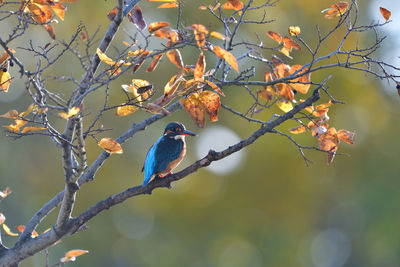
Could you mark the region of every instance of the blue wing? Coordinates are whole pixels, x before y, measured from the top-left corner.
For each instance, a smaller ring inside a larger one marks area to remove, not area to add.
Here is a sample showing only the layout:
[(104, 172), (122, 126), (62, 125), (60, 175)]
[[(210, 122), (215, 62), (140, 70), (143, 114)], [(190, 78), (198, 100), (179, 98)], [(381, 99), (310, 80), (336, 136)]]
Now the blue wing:
[(170, 138), (161, 137), (149, 150), (145, 161), (144, 168), (145, 178), (144, 176), (143, 186), (148, 184), (153, 175), (157, 174), (165, 170), (170, 162), (178, 158), (182, 151), (183, 147), (183, 140), (177, 140)]

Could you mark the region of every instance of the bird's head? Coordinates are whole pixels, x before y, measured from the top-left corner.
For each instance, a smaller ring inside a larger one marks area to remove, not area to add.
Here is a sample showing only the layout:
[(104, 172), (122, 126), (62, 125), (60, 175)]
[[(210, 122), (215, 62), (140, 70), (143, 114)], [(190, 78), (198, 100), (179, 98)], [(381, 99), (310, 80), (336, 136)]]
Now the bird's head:
[(164, 131), (164, 136), (169, 137), (174, 137), (172, 138), (187, 136), (194, 136), (198, 135), (194, 133), (185, 129), (185, 127), (182, 123), (176, 122), (170, 122), (166, 127)]

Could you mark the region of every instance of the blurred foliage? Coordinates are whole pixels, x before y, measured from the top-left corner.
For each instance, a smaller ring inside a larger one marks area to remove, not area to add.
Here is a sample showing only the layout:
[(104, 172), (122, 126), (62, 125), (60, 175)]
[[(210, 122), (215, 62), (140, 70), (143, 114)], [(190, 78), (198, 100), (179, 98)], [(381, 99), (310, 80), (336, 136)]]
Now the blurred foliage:
[[(400, 130), (398, 96), (387, 92), (378, 81), (359, 73), (347, 71), (314, 73), (312, 78), (319, 81), (329, 74), (334, 75), (328, 84), (334, 96), (348, 104), (332, 106), (330, 113), (331, 121), (336, 127), (357, 131), (356, 146), (342, 145), (339, 150), (352, 156), (337, 156), (332, 166), (327, 166), (325, 155), (317, 152), (307, 152), (314, 163), (308, 168), (294, 145), (282, 136), (268, 134), (247, 149), (245, 163), (235, 173), (222, 177), (203, 169), (174, 184), (172, 190), (155, 190), (152, 195), (136, 197), (94, 218), (89, 224), (90, 229), (68, 238), (50, 250), (50, 262), (58, 260), (70, 249), (87, 249), (91, 253), (80, 257), (68, 266), (192, 266), (310, 266), (319, 260), (313, 249), (317, 240), (323, 240), (322, 232), (328, 229), (337, 229), (346, 236), (350, 251), (339, 254), (328, 249), (325, 256), (344, 257), (350, 253), (346, 266), (400, 266), (400, 234), (397, 204), (400, 200), (398, 192), (400, 167), (398, 163), (400, 146), (397, 139)], [(14, 141), (2, 135), (1, 140), (0, 168), (1, 188), (10, 187), (14, 193), (1, 203), (1, 210), (7, 217), (7, 224), (11, 227), (26, 223), (36, 210), (64, 187), (60, 150), (45, 137), (29, 137)], [(147, 149), (158, 137), (167, 122), (175, 120), (182, 121), (190, 130), (199, 131), (189, 117), (183, 110), (149, 127), (145, 133), (140, 133), (123, 146), (125, 154), (112, 156), (98, 173), (94, 182), (83, 186), (78, 195), (75, 215), (109, 195), (141, 183), (142, 179), (141, 169)], [(257, 25), (242, 29), (242, 39), (255, 39), (258, 32), (265, 44), (274, 43), (264, 34), (268, 29), (286, 33), (288, 25), (301, 26), (303, 38), (313, 45), (317, 38), (314, 24), (320, 24), (322, 32), (328, 30), (334, 22), (325, 20), (319, 12), (327, 6), (324, 1), (281, 1), (276, 8), (268, 9), (267, 16), (277, 21), (265, 26)], [(105, 14), (115, 6), (115, 1), (83, 0), (68, 6), (65, 21), (54, 26), (58, 37), (68, 40), (81, 21), (91, 34), (99, 28), (99, 38), (109, 24)], [(115, 138), (133, 124), (149, 115), (140, 111), (126, 117), (116, 118), (112, 112), (106, 113), (102, 121), (106, 128), (112, 127), (113, 131), (104, 135)], [(0, 97), (3, 113), (14, 107), (22, 111), (29, 105), (22, 82), (17, 79), (9, 93)], [(198, 0), (185, 1), (183, 24), (202, 23), (218, 31), (218, 22), (205, 12), (197, 10)], [(245, 121), (240, 121), (225, 110), (220, 111), (220, 121), (206, 126), (221, 124), (230, 128), (244, 139), (257, 127)], [(177, 70), (164, 58), (155, 74), (144, 73), (145, 67), (135, 77), (150, 80), (158, 89), (162, 87)], [(157, 4), (145, 1), (141, 5), (147, 23), (163, 20), (175, 23), (177, 10), (156, 10)], [(228, 87), (223, 102), (243, 111), (247, 110), (251, 100), (244, 100), (242, 88)], [(59, 74), (72, 74), (79, 79), (82, 73), (72, 60), (67, 57), (53, 70)], [(117, 103), (122, 99), (120, 84), (129, 82), (133, 77), (130, 73), (111, 85), (111, 101)], [(48, 43), (49, 39), (44, 29), (31, 27), (29, 36), (35, 45)], [(125, 22), (113, 44), (117, 46), (138, 30), (131, 24)], [(103, 94), (99, 93), (85, 103), (90, 117), (102, 103)], [(44, 266), (45, 257), (43, 252), (25, 261), (21, 266)], [(194, 151), (196, 139), (188, 139), (188, 155), (180, 168), (196, 160)], [(94, 140), (88, 142), (88, 158), (90, 163), (101, 151)], [(50, 227), (56, 218), (57, 212), (53, 212), (37, 229), (39, 233)], [(304, 64), (310, 57), (296, 50), (292, 64)], [(368, 1), (359, 1), (363, 22), (371, 20), (367, 15)], [(188, 49), (182, 53), (185, 62), (195, 62), (197, 54)], [(304, 144), (317, 144), (310, 135), (300, 135), (295, 138)], [(256, 115), (266, 120), (277, 110), (273, 109)], [(322, 51), (331, 51), (337, 42), (333, 39)], [(58, 83), (50, 83), (61, 90), (73, 90)], [(15, 237), (4, 237), (4, 243), (11, 245)], [(290, 123), (279, 127), (283, 132), (294, 126)], [(264, 74), (264, 68), (256, 65), (259, 78)], [(368, 36), (360, 36), (360, 43), (368, 42)], [(357, 42), (353, 37), (348, 43)]]

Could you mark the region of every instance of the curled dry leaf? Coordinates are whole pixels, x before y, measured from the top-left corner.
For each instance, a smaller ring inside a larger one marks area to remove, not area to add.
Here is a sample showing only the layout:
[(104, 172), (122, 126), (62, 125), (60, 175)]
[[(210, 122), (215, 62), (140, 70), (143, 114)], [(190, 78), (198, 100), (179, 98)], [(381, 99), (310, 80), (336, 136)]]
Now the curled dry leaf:
[(338, 138), (347, 143), (351, 145), (354, 145), (355, 137), (355, 132), (353, 132), (342, 129), (343, 130), (339, 130), (337, 133)]
[(25, 125), (28, 122), (22, 119), (15, 119), (14, 124), (6, 125), (8, 126), (2, 126), (4, 127), (13, 132), (19, 133), (17, 132), (19, 132), (21, 127)]
[(73, 107), (69, 109), (68, 113), (62, 112), (57, 114), (61, 117), (61, 118), (66, 119), (72, 118), (73, 117), (80, 113), (80, 108), (78, 107)]
[(297, 134), (304, 133), (306, 130), (305, 126), (301, 125), (300, 126), (290, 129), (289, 132), (293, 134)]
[(98, 146), (99, 146), (102, 148), (107, 152), (111, 154), (122, 154), (123, 152), (123, 150), (120, 144), (113, 139), (111, 138), (103, 138), (98, 142)]
[(204, 54), (201, 52), (197, 62), (196, 65), (194, 72), (194, 79), (198, 81), (202, 81), (205, 79), (203, 78), (206, 67), (206, 63)]
[(163, 56), (163, 54), (160, 54), (156, 55), (150, 65), (146, 71), (146, 72), (150, 72), (154, 71), (160, 61)]
[(327, 164), (331, 164), (334, 158), (336, 152), (338, 148), (339, 141), (336, 130), (335, 128), (330, 128), (324, 133), (319, 135), (318, 140), (320, 150), (321, 149), (327, 152), (328, 154), (328, 159)]
[(168, 51), (166, 54), (169, 60), (179, 68), (183, 68), (184, 64), (180, 53), (179, 50), (175, 49)]
[(176, 90), (179, 86), (183, 78), (183, 73), (181, 72), (171, 77), (171, 78), (167, 84), (165, 85), (164, 90), (164, 95), (165, 97), (172, 96), (175, 92)]
[(158, 22), (154, 22), (149, 25), (148, 30), (150, 33), (154, 33), (153, 32), (162, 28), (171, 25), (167, 22), (162, 21)]
[(54, 41), (56, 38), (55, 32), (53, 26), (49, 24), (45, 25), (45, 27), (50, 36)]
[(333, 19), (334, 18), (342, 15), (346, 12), (349, 5), (348, 2), (344, 1), (340, 1), (335, 4), (332, 5), (328, 8), (321, 11), (321, 13), (325, 13), (325, 18), (329, 19)]
[(138, 5), (135, 5), (133, 9), (128, 13), (128, 18), (131, 23), (135, 24), (136, 27), (140, 30), (141, 30), (145, 29), (146, 25), (146, 23), (143, 17), (143, 15), (142, 11)]
[(201, 33), (208, 34), (209, 32), (208, 30), (204, 25), (200, 24), (192, 24), (190, 28)]
[(10, 236), (18, 236), (18, 233), (15, 233), (11, 231), (9, 227), (5, 224), (3, 222), (2, 226), (6, 234)]
[(227, 63), (231, 65), (231, 67), (237, 71), (239, 74), (238, 64), (236, 59), (231, 53), (224, 49), (218, 46), (214, 46), (213, 51), (219, 58), (223, 58)]
[(64, 257), (59, 260), (63, 263), (65, 263), (71, 261), (75, 261), (76, 259), (76, 257), (80, 256), (89, 252), (88, 250), (74, 249), (76, 250), (71, 250), (65, 253)]
[(277, 102), (277, 106), (283, 111), (286, 113), (287, 112), (288, 112), (293, 109), (293, 107), (292, 103), (288, 101), (283, 99), (279, 99)]
[(225, 97), (225, 95), (222, 91), (217, 85), (212, 82), (208, 80), (206, 80), (206, 82), (210, 87), (221, 95)]
[(380, 8), (380, 12), (386, 21), (388, 21), (390, 19), (391, 15), (391, 11), (388, 10), (388, 9), (381, 7)]

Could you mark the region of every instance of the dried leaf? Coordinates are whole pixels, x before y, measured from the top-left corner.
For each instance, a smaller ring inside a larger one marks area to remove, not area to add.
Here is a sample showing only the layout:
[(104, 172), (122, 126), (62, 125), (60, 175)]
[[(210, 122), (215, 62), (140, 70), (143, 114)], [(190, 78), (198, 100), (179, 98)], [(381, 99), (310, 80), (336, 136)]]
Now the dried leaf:
[(380, 6), (380, 11), (382, 15), (385, 19), (387, 21), (390, 19), (391, 15), (391, 11), (388, 10), (388, 9), (381, 7)]
[(231, 53), (226, 50), (221, 48), (218, 46), (214, 46), (213, 51), (219, 58), (223, 58), (227, 63), (231, 65), (233, 69), (235, 69), (239, 74), (238, 64), (236, 59)]
[(53, 2), (50, 6), (55, 14), (62, 20), (64, 20), (65, 13), (66, 7), (60, 3), (56, 2)]
[(62, 112), (63, 113), (58, 113), (58, 114), (61, 118), (68, 119), (75, 116), (80, 112), (80, 108), (78, 107), (73, 107), (69, 109), (68, 113)]
[(158, 22), (154, 22), (149, 25), (148, 30), (150, 33), (154, 33), (153, 32), (162, 28), (171, 25), (167, 22), (162, 21)]
[(5, 216), (1, 213), (0, 214), (0, 225), (2, 225), (5, 221), (6, 220)]
[(8, 92), (9, 87), (11, 83), (11, 75), (7, 72), (9, 71), (4, 72), (3, 70), (0, 70), (0, 89), (4, 91), (4, 92)]
[(277, 106), (283, 111), (286, 113), (287, 112), (288, 112), (293, 109), (293, 106), (291, 102), (281, 99), (280, 98), (277, 102)]
[(182, 98), (180, 101), (181, 104), (186, 110), (199, 128), (204, 128), (205, 124), (205, 110), (204, 106), (199, 97), (198, 93), (192, 93), (189, 97), (186, 98)]
[(327, 163), (330, 164), (332, 163), (334, 157), (338, 147), (339, 140), (335, 128), (331, 128), (327, 130), (329, 131), (319, 135), (318, 140), (319, 144), (319, 148), (323, 150), (328, 152), (328, 159)]
[(59, 260), (63, 263), (65, 263), (71, 261), (75, 261), (76, 259), (76, 257), (80, 256), (89, 252), (90, 251), (77, 249), (75, 250), (71, 250), (65, 253), (64, 257)]
[(244, 5), (243, 2), (242, 2), (238, 0), (228, 0), (228, 2), (223, 4), (222, 7), (224, 9), (233, 9), (237, 11), (238, 10), (239, 10), (243, 9)]
[(117, 108), (116, 112), (116, 116), (126, 116), (131, 114), (136, 111), (136, 107), (132, 105), (123, 105), (125, 106), (121, 106)]
[(209, 116), (211, 122), (212, 121), (213, 122), (218, 120), (218, 110), (220, 106), (220, 99), (219, 95), (211, 91), (204, 91), (200, 93), (200, 98), (202, 103), (204, 104), (205, 110)]
[(302, 125), (299, 126), (294, 128), (293, 128), (289, 130), (290, 132), (290, 133), (294, 134), (298, 134), (302, 133), (306, 131), (306, 128)]
[(56, 37), (53, 26), (49, 24), (48, 24), (46, 25), (45, 26), (45, 27), (51, 38), (54, 40), (56, 39)]
[(355, 132), (353, 132), (342, 129), (337, 132), (337, 137), (343, 141), (351, 145), (354, 145), (355, 137)]
[(205, 79), (203, 78), (206, 67), (206, 63), (204, 54), (201, 52), (197, 62), (196, 65), (194, 72), (194, 79), (199, 81), (203, 81)]
[(199, 48), (200, 48), (204, 47), (206, 39), (205, 38), (205, 34), (196, 30), (194, 30), (194, 33), (195, 39)]
[(297, 50), (301, 50), (300, 44), (299, 46), (295, 41), (294, 41), (290, 38), (286, 36), (283, 38), (284, 48), (286, 48), (290, 53), (293, 48)]
[[(290, 83), (290, 86), (295, 90), (303, 94), (306, 94), (308, 91), (311, 85), (311, 73), (307, 73), (309, 74), (305, 74), (297, 78), (291, 80), (291, 82), (300, 82), (298, 83)], [(289, 71), (289, 75), (291, 75), (303, 68), (303, 66), (301, 65), (295, 65), (291, 66)], [(296, 74), (296, 76), (300, 74), (304, 73), (309, 70), (306, 68), (303, 69), (303, 70)]]
[[(10, 54), (6, 51), (5, 50), (0, 58), (0, 65), (4, 64), (2, 63), (5, 62), (10, 56)], [(9, 51), (14, 54), (15, 52), (15, 50), (10, 48), (9, 47)]]
[(133, 23), (139, 30), (141, 30), (145, 29), (146, 25), (146, 23), (144, 20), (142, 11), (138, 5), (135, 5), (133, 9), (128, 13), (128, 17), (129, 21)]
[(0, 117), (4, 118), (8, 118), (15, 119), (18, 117), (18, 111), (16, 110), (11, 110), (2, 115), (0, 115)]
[(123, 150), (119, 143), (114, 140), (115, 139), (109, 138), (103, 138), (98, 142), (98, 146), (99, 146), (105, 150), (107, 152), (111, 154), (122, 154), (123, 152)]
[(208, 30), (204, 25), (200, 24), (192, 24), (190, 28), (201, 33), (208, 34), (209, 32)]
[(164, 95), (166, 96), (170, 96), (174, 94), (176, 90), (179, 86), (181, 82), (183, 77), (183, 73), (181, 72), (177, 74), (173, 76), (172, 76), (168, 83), (165, 85), (164, 90)]
[(214, 31), (213, 30), (210, 34), (210, 36), (221, 40), (227, 40), (230, 39), (226, 36), (218, 32)]
[(280, 34), (273, 31), (269, 31), (268, 30), (267, 35), (275, 41), (279, 43), (279, 44), (282, 43), (283, 39), (281, 35)]
[(28, 108), (23, 112), (21, 112), (19, 116), (22, 117), (24, 117), (28, 115), (36, 109), (38, 108), (38, 105), (34, 104), (30, 104)]
[(183, 68), (184, 64), (180, 53), (179, 50), (175, 49), (168, 51), (166, 54), (169, 60), (179, 68)]
[(12, 236), (18, 236), (18, 234), (11, 231), (9, 227), (5, 224), (3, 223), (2, 225), (4, 230), (7, 235)]
[(221, 95), (225, 97), (225, 95), (222, 91), (217, 85), (212, 82), (208, 80), (206, 80), (206, 82), (210, 87)]
[(109, 65), (114, 65), (117, 63), (114, 61), (106, 55), (98, 48), (97, 48), (96, 52), (100, 60), (105, 63)]
[(299, 26), (290, 26), (288, 29), (289, 34), (292, 36), (296, 36), (296, 35), (300, 34), (301, 31)]
[(341, 1), (334, 4), (332, 5), (328, 8), (321, 11), (321, 13), (325, 13), (325, 18), (329, 19), (333, 19), (334, 18), (342, 15), (346, 12), (349, 5), (346, 1)]
[(156, 55), (150, 65), (146, 71), (146, 72), (150, 72), (154, 71), (160, 61), (163, 56), (163, 54), (160, 54)]

